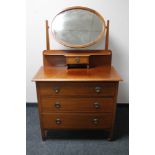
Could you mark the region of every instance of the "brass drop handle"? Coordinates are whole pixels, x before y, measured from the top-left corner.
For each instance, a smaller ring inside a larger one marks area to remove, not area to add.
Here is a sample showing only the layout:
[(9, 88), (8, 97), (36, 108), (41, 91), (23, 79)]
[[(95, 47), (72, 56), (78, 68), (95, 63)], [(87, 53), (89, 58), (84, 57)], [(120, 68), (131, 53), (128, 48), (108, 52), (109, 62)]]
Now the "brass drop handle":
[(57, 109), (61, 108), (61, 106), (60, 102), (57, 101), (54, 105), (56, 109), (57, 107)]
[(60, 125), (62, 122), (60, 118), (57, 118), (55, 121), (57, 125)]
[(92, 120), (92, 121), (94, 125), (98, 125), (99, 123), (99, 119), (95, 118)]
[(95, 89), (96, 93), (100, 93), (101, 91), (101, 87), (97, 87), (99, 86), (95, 87)]
[(80, 58), (78, 57), (75, 58), (76, 63), (80, 63)]
[(96, 102), (95, 101), (94, 106), (97, 110), (98, 109), (100, 108), (100, 103)]

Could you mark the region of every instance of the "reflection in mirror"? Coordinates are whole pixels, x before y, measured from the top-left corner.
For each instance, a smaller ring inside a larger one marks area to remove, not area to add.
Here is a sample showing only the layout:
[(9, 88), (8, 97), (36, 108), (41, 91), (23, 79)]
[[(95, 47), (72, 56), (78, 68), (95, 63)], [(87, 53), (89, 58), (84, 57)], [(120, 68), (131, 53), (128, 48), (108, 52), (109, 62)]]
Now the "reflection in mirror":
[(85, 47), (91, 45), (95, 43), (103, 36), (105, 28), (105, 24), (103, 18), (97, 14), (88, 10), (82, 9), (70, 9), (72, 10), (67, 10), (60, 13), (55, 17), (52, 23), (52, 32), (56, 40), (60, 43), (66, 46), (73, 47)]

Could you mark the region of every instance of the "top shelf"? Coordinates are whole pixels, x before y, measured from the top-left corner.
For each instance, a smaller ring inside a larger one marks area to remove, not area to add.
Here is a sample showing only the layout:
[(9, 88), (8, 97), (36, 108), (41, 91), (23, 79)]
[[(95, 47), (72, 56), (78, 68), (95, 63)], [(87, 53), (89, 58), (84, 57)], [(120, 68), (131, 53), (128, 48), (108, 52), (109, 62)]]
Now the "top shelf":
[(112, 53), (112, 51), (110, 50), (80, 50), (82, 51), (76, 50), (46, 50), (42, 53), (45, 55), (56, 55), (71, 56), (84, 56), (99, 55), (111, 55)]

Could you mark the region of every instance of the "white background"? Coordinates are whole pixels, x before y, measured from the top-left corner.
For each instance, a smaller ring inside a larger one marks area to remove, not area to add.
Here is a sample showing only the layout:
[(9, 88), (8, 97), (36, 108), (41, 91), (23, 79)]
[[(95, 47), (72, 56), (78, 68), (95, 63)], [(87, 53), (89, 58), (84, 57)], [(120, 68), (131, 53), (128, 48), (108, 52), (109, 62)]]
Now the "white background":
[[(26, 37), (25, 1), (23, 0), (16, 0), (12, 1), (6, 0), (0, 5), (0, 17), (1, 21), (0, 36), (0, 85), (0, 129), (1, 145), (0, 154), (4, 155), (26, 155), (26, 110), (25, 106), (26, 98), (26, 83), (26, 47), (25, 43)], [(155, 81), (154, 83), (155, 75), (155, 60), (155, 48), (154, 43), (155, 25), (154, 16), (155, 12), (154, 5), (154, 1), (150, 0), (146, 1), (144, 0), (134, 1), (130, 1), (130, 72), (130, 94), (129, 98), (130, 104), (130, 149), (129, 153), (132, 155), (154, 155), (155, 153), (154, 145), (155, 133), (155, 100), (154, 95)]]
[[(27, 23), (26, 27), (27, 31), (26, 47), (27, 61), (27, 70), (26, 85), (27, 91), (26, 96), (27, 94), (26, 101), (29, 102), (37, 102), (36, 93), (35, 83), (31, 81), (33, 77), (39, 68), (42, 64), (42, 51), (46, 48), (45, 39), (45, 21), (47, 18), (50, 22), (55, 15), (65, 8), (72, 6), (83, 6), (88, 7), (94, 9), (104, 16), (106, 20), (110, 19), (110, 42), (109, 47), (113, 52), (112, 59), (112, 63), (123, 79), (124, 81), (120, 83), (118, 95), (118, 103), (129, 103), (129, 91), (128, 93), (129, 87), (129, 78), (128, 74), (129, 70), (128, 64), (129, 56), (128, 57), (129, 49), (129, 37), (128, 32), (129, 22), (128, 13), (129, 11), (128, 0), (69, 0), (55, 0), (57, 1), (49, 0), (27, 0), (27, 18), (26, 16)], [(66, 47), (62, 46), (54, 40), (51, 35), (51, 45), (52, 49), (66, 49)], [(97, 44), (87, 48), (88, 49), (104, 49), (104, 42), (103, 40)]]

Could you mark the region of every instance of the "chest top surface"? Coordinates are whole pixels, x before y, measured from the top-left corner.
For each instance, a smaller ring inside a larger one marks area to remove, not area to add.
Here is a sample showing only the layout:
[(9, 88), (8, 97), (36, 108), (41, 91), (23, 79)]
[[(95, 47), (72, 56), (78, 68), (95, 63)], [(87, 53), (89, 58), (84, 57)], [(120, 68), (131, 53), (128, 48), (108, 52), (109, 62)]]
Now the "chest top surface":
[(123, 80), (121, 78), (113, 66), (109, 67), (106, 67), (101, 66), (97, 67), (88, 69), (69, 69), (69, 70), (65, 67), (41, 67), (33, 79), (33, 81), (76, 81), (74, 82), (79, 81), (119, 81)]

